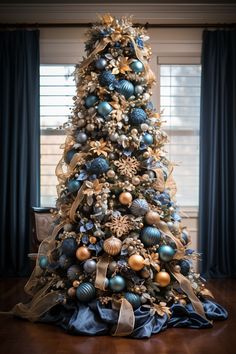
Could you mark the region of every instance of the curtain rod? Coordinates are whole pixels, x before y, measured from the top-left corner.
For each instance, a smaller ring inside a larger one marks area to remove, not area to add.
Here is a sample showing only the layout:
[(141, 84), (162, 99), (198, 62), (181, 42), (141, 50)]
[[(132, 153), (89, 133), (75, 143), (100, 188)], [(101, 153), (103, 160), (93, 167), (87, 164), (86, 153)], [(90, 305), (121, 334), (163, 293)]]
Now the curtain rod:
[[(161, 24), (155, 23), (146, 23), (134, 23), (134, 27), (142, 26), (140, 27), (151, 28), (236, 28), (236, 23), (175, 23), (165, 24), (159, 23)], [(88, 28), (92, 27), (93, 23), (0, 23), (0, 28), (3, 29), (10, 28), (8, 29), (17, 28)]]

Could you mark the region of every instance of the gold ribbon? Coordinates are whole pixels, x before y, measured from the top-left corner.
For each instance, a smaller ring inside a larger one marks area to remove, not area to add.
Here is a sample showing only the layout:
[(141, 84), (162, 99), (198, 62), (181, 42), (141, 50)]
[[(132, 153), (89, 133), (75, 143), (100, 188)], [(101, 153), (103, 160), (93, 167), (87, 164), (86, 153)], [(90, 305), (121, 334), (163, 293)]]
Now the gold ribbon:
[(112, 305), (114, 309), (120, 308), (119, 316), (117, 326), (113, 334), (111, 335), (116, 336), (126, 336), (130, 335), (133, 331), (135, 322), (135, 318), (132, 305), (124, 298), (120, 299), (122, 300), (113, 300), (113, 301)]
[(169, 237), (176, 244), (177, 250), (173, 258), (176, 259), (181, 259), (183, 258), (185, 254), (185, 250), (184, 247), (179, 239), (174, 236), (170, 231), (168, 227), (164, 222), (160, 221), (161, 222), (157, 223), (157, 227), (162, 231), (162, 233)]
[(72, 221), (75, 221), (76, 211), (78, 207), (82, 201), (84, 197), (84, 195), (83, 193), (86, 188), (86, 186), (84, 182), (83, 184), (80, 188), (77, 194), (76, 198), (73, 203), (70, 209), (69, 216)]
[(96, 273), (95, 286), (95, 287), (101, 290), (105, 290), (105, 282), (106, 278), (107, 270), (109, 263), (109, 257), (106, 255), (103, 256), (102, 255), (97, 263)]

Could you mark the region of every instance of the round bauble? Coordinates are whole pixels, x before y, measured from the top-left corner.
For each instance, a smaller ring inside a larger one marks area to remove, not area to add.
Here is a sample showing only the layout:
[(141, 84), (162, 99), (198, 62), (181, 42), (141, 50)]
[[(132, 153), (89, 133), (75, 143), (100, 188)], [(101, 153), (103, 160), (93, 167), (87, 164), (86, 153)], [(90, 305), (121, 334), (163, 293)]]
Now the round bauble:
[(122, 95), (127, 99), (129, 99), (134, 93), (134, 86), (130, 81), (126, 80), (120, 80), (116, 86), (116, 91)]
[(147, 224), (151, 225), (155, 225), (159, 223), (160, 221), (160, 214), (159, 216), (158, 212), (150, 210), (150, 211), (147, 212), (145, 216), (145, 220)]
[(79, 189), (81, 184), (80, 183), (78, 180), (70, 180), (69, 182), (68, 180), (67, 187), (68, 191), (71, 193), (77, 192)]
[(49, 263), (47, 256), (41, 255), (38, 260), (38, 263), (41, 269), (44, 269), (42, 270), (46, 269)]
[(104, 87), (113, 84), (116, 80), (115, 75), (111, 73), (113, 72), (107, 71), (103, 71), (99, 76), (99, 84)]
[(140, 238), (142, 242), (146, 247), (150, 247), (156, 245), (160, 242), (161, 238), (161, 234), (159, 230), (155, 227), (149, 226), (145, 227), (144, 227), (141, 233), (141, 234)]
[(107, 63), (106, 59), (101, 57), (101, 59), (100, 57), (97, 61), (96, 59), (95, 65), (98, 70), (102, 70), (106, 67)]
[(115, 277), (110, 278), (109, 282), (109, 286), (111, 289), (112, 290), (116, 292), (120, 292), (121, 291), (125, 288), (126, 284), (125, 280), (122, 276), (118, 275), (113, 276)]
[(124, 295), (125, 299), (131, 304), (134, 309), (136, 309), (141, 306), (141, 297), (139, 295), (132, 292), (126, 292)]
[(92, 161), (88, 169), (90, 174), (96, 174), (98, 176), (102, 174), (102, 173), (106, 173), (109, 169), (109, 165), (108, 161), (104, 158), (100, 157), (98, 157), (93, 160)]
[(116, 175), (114, 170), (108, 170), (107, 175), (109, 178), (114, 178), (115, 176)]
[(122, 241), (119, 239), (113, 236), (104, 241), (103, 248), (106, 253), (110, 255), (114, 256), (120, 253), (122, 245)]
[(122, 192), (119, 196), (119, 200), (122, 205), (129, 205), (132, 201), (132, 194), (128, 192)]
[(131, 68), (134, 72), (139, 73), (143, 71), (144, 70), (144, 66), (142, 62), (138, 60), (134, 60), (136, 61), (133, 61), (130, 65)]
[(101, 101), (98, 105), (98, 109), (97, 107), (98, 112), (102, 117), (106, 117), (107, 116), (111, 113), (113, 109), (111, 105), (107, 102), (105, 101)]
[(78, 245), (75, 239), (76, 238), (70, 237), (68, 238), (67, 238), (62, 241), (61, 248), (63, 254), (70, 257), (75, 255), (75, 253), (77, 249)]
[(165, 262), (168, 262), (172, 260), (175, 253), (175, 249), (168, 245), (162, 245), (158, 250), (159, 255), (161, 260)]
[(151, 274), (149, 270), (147, 270), (149, 269), (145, 267), (141, 270), (141, 274), (142, 278), (147, 279), (149, 278)]
[(72, 149), (70, 150), (65, 153), (64, 159), (67, 164), (70, 164), (71, 161), (77, 151), (76, 149)]
[(108, 267), (109, 271), (113, 273), (116, 269), (117, 265), (117, 262), (115, 261), (111, 261), (113, 262), (110, 262)]
[(149, 208), (149, 206), (146, 200), (144, 199), (135, 199), (132, 203), (131, 207), (130, 208), (132, 214), (136, 216), (143, 216), (148, 212)]
[(83, 261), (89, 259), (91, 256), (91, 252), (86, 246), (82, 246), (78, 248), (76, 252), (76, 258), (81, 261)]
[(79, 144), (84, 144), (87, 140), (88, 139), (87, 134), (83, 132), (79, 132), (76, 136), (76, 142), (81, 143)]
[(134, 91), (136, 95), (141, 94), (142, 94), (144, 90), (143, 86), (139, 85), (137, 85), (134, 87)]
[(66, 223), (66, 225), (65, 223), (63, 227), (64, 231), (69, 232), (73, 230), (73, 225), (69, 223)]
[(143, 142), (148, 145), (154, 144), (153, 143), (153, 136), (151, 134), (145, 133), (142, 138)]
[(81, 268), (77, 265), (73, 265), (69, 267), (67, 271), (67, 276), (70, 281), (74, 281), (79, 279), (79, 277), (82, 273), (82, 272)]
[(96, 272), (97, 262), (96, 264), (95, 260), (91, 259), (87, 259), (89, 260), (86, 260), (83, 266), (85, 272), (89, 273), (89, 274), (94, 272), (95, 270)]
[(76, 290), (76, 295), (77, 297), (80, 302), (88, 302), (92, 300), (96, 295), (96, 290), (92, 283), (86, 282), (83, 283), (82, 282)]
[(181, 260), (180, 260), (178, 264), (179, 264), (180, 268), (180, 272), (185, 276), (187, 276), (190, 270), (190, 264), (188, 260), (183, 260), (185, 259)]
[(98, 101), (98, 97), (94, 95), (90, 95), (86, 97), (85, 102), (85, 106), (88, 108), (93, 107)]
[(62, 254), (59, 258), (58, 262), (61, 268), (63, 269), (67, 269), (71, 266), (73, 262), (71, 258), (67, 258), (69, 257), (64, 254)]
[(129, 119), (130, 124), (135, 125), (139, 125), (145, 122), (147, 118), (146, 112), (143, 109), (139, 108), (135, 108), (131, 111)]
[(132, 179), (132, 184), (136, 186), (140, 184), (140, 178), (136, 176), (135, 175)]
[(93, 132), (95, 129), (95, 125), (91, 123), (90, 123), (86, 125), (86, 130), (89, 132)]
[(130, 256), (128, 260), (128, 263), (131, 269), (137, 271), (141, 270), (144, 266), (144, 259), (141, 255), (135, 254), (131, 256)]
[(155, 278), (155, 282), (157, 282), (160, 288), (161, 287), (165, 287), (170, 284), (171, 279), (169, 273), (164, 270), (162, 270), (158, 273), (156, 273)]
[(70, 287), (67, 291), (68, 296), (72, 298), (75, 297), (76, 293), (76, 289), (74, 287)]

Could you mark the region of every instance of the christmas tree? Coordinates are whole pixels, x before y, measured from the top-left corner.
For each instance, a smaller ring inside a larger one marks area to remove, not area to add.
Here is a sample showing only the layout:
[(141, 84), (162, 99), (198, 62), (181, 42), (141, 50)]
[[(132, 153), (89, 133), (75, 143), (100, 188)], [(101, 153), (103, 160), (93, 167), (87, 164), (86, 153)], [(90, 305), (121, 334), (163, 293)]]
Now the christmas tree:
[(33, 297), (29, 304), (17, 304), (13, 310), (13, 314), (35, 321), (56, 323), (68, 331), (77, 334), (97, 334), (128, 335), (139, 338), (147, 337), (164, 329), (168, 326), (182, 326), (194, 328), (203, 328), (211, 326), (211, 319), (222, 319), (227, 316), (226, 311), (212, 300), (212, 294), (205, 287), (204, 280), (193, 269), (192, 262), (199, 255), (190, 248), (190, 236), (181, 222), (180, 214), (175, 200), (176, 186), (172, 176), (173, 165), (167, 158), (163, 149), (168, 137), (161, 128), (161, 115), (154, 109), (150, 99), (155, 78), (149, 66), (151, 50), (146, 43), (148, 38), (144, 29), (132, 26), (131, 20), (126, 18), (118, 20), (109, 15), (104, 15), (99, 24), (94, 25), (88, 32), (89, 38), (85, 45), (87, 56), (74, 70), (77, 89), (72, 113), (64, 127), (67, 133), (63, 155), (56, 169), (59, 183), (57, 187), (58, 195), (54, 232), (40, 245), (36, 267), (26, 286), (26, 291)]

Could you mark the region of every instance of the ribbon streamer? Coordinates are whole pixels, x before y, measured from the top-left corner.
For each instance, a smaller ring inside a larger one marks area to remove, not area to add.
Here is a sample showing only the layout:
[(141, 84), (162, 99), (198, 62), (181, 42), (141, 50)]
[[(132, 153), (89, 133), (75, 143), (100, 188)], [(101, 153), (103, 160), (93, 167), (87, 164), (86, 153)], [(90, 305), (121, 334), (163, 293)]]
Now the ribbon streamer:
[(116, 336), (126, 336), (130, 335), (133, 331), (135, 322), (135, 318), (133, 308), (131, 304), (124, 298), (120, 299), (122, 300), (113, 300), (113, 308), (121, 307), (120, 308), (120, 309), (118, 321), (117, 326), (113, 334), (111, 335)]
[(180, 240), (173, 235), (170, 231), (167, 225), (166, 226), (163, 222), (159, 222), (158, 224), (157, 222), (157, 226), (162, 232), (162, 233), (169, 237), (176, 244), (177, 250), (173, 258), (176, 259), (182, 259), (185, 255), (185, 250)]
[(83, 184), (80, 188), (77, 194), (76, 198), (73, 203), (70, 210), (69, 215), (70, 219), (75, 222), (76, 211), (78, 207), (82, 201), (84, 197), (84, 195), (83, 193), (86, 188), (86, 186), (83, 182)]
[(101, 290), (105, 290), (105, 282), (106, 278), (107, 270), (109, 263), (109, 257), (106, 255), (101, 257), (100, 258), (97, 264), (96, 275), (95, 283), (95, 287)]

